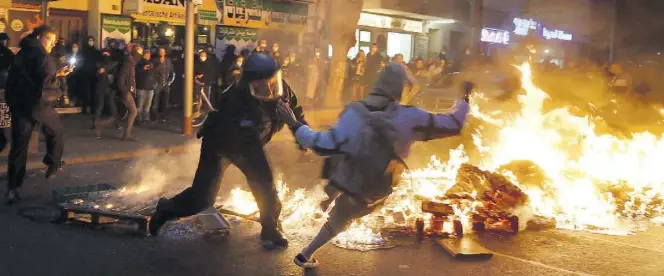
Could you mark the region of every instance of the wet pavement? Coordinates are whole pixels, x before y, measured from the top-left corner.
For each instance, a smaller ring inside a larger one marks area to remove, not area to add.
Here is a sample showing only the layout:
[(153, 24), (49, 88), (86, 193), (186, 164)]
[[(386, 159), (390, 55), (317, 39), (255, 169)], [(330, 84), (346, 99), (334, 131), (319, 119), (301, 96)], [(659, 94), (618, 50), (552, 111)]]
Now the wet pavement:
[[(109, 183), (118, 186), (128, 183), (164, 182), (163, 178), (143, 179), (137, 177), (141, 172), (148, 175), (154, 174), (148, 164), (163, 166), (168, 170), (178, 172), (173, 178), (167, 179), (169, 192), (174, 192), (189, 184), (197, 162), (196, 155), (177, 156), (171, 155), (151, 159), (115, 161), (72, 166), (60, 178), (50, 181), (43, 180), (43, 171), (32, 171), (23, 190), (25, 201), (21, 206), (0, 206), (0, 275), (276, 275), (607, 275), (664, 275), (664, 227), (656, 228), (630, 236), (617, 237), (565, 230), (524, 231), (516, 235), (485, 234), (472, 237), (496, 254), (490, 260), (456, 260), (449, 256), (437, 243), (429, 239), (422, 240), (409, 236), (396, 237), (399, 246), (392, 249), (364, 252), (351, 251), (329, 245), (321, 250), (317, 256), (322, 264), (315, 270), (306, 272), (292, 263), (292, 257), (305, 245), (303, 241), (292, 241), (290, 248), (282, 251), (265, 252), (258, 242), (258, 227), (255, 223), (234, 220), (231, 235), (227, 240), (211, 239), (189, 233), (187, 229), (167, 228), (167, 233), (176, 233), (155, 238), (134, 236), (70, 225), (60, 225), (31, 221), (15, 214), (19, 207), (42, 204), (50, 199), (52, 189), (72, 185), (85, 185), (95, 183)], [(284, 178), (289, 186), (312, 187), (319, 183), (316, 179), (320, 166), (320, 160), (309, 156), (302, 157), (294, 149), (296, 145), (287, 142), (270, 147), (269, 151), (275, 171), (284, 173)], [(234, 169), (229, 171), (221, 195), (238, 186), (246, 188), (243, 177)]]

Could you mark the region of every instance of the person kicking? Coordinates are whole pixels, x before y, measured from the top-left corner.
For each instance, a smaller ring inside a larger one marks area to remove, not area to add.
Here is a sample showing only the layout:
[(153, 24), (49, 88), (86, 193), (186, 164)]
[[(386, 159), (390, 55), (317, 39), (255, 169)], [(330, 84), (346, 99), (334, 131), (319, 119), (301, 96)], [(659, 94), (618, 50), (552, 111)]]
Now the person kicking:
[[(342, 155), (332, 174), (326, 191), (335, 203), (329, 213), (328, 219), (312, 242), (295, 257), (294, 261), (299, 267), (310, 268), (316, 267), (319, 262), (313, 257), (315, 252), (349, 227), (352, 222), (381, 208), (395, 185), (399, 182), (402, 173), (406, 166), (402, 159), (407, 157), (410, 146), (416, 141), (425, 141), (458, 135), (463, 127), (469, 108), (468, 97), (474, 85), (468, 82), (464, 84), (465, 98), (456, 102), (456, 110), (449, 114), (433, 114), (416, 107), (399, 104), (407, 74), (403, 65), (391, 62), (381, 73), (368, 97), (361, 101), (352, 103), (342, 112), (335, 126), (328, 131), (317, 132), (299, 122), (296, 116), (287, 103), (279, 103), (277, 108), (280, 118), (294, 130), (297, 142), (302, 146), (313, 150), (320, 155)], [(328, 204), (321, 204), (324, 209)]]

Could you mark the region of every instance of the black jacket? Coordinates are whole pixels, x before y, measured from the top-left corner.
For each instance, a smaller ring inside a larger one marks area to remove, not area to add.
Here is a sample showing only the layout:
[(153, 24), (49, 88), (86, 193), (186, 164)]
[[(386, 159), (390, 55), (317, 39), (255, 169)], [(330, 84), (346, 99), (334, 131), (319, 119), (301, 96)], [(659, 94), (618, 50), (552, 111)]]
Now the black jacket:
[(152, 61), (144, 59), (141, 59), (136, 65), (136, 90), (154, 90), (156, 83), (156, 73)]
[(126, 94), (130, 92), (135, 95), (136, 84), (135, 77), (135, 68), (136, 64), (133, 55), (126, 54), (124, 60), (117, 71), (117, 75), (114, 82), (115, 84), (115, 88), (119, 91), (121, 96), (125, 96)]
[(21, 40), (19, 45), (21, 49), (15, 57), (13, 66), (10, 68), (6, 90), (6, 97), (7, 103), (13, 108), (18, 107), (33, 110), (40, 102), (55, 98), (60, 94), (59, 80), (56, 76), (57, 71), (55, 62), (51, 56), (47, 53), (39, 41), (34, 36), (28, 36)]
[(86, 74), (90, 75), (94, 75), (97, 70), (97, 65), (101, 58), (101, 54), (100, 50), (96, 49), (95, 47), (85, 46), (82, 52), (82, 59), (83, 57), (81, 68)]
[(0, 71), (4, 71), (9, 69), (13, 63), (14, 59), (14, 54), (11, 50), (4, 46), (0, 46)]
[[(217, 111), (211, 112), (203, 127), (197, 136), (201, 137), (209, 135), (218, 141), (218, 150), (229, 154), (241, 152), (249, 147), (261, 147), (267, 144), (275, 134), (281, 130), (285, 124), (276, 114), (276, 107), (277, 101), (260, 101), (252, 97), (247, 86), (238, 81), (224, 91), (216, 105)], [(296, 95), (284, 81), (284, 93), (281, 100), (289, 103), (299, 121), (306, 125), (302, 107), (298, 104)]]
[(160, 58), (158, 57), (153, 60), (156, 80), (156, 84), (162, 86), (166, 86), (173, 78), (174, 73), (173, 70), (173, 65), (170, 58), (166, 57), (163, 63), (160, 62)]
[[(99, 68), (97, 72), (97, 89), (102, 91), (106, 91), (110, 88), (111, 84), (109, 77), (109, 75), (113, 75), (113, 78), (115, 78), (115, 73), (118, 63), (113, 61), (111, 56), (102, 56), (97, 66)], [(103, 67), (104, 72), (100, 72)]]
[(196, 75), (200, 74), (204, 74), (202, 81), (207, 85), (215, 85), (218, 78), (218, 72), (217, 68), (218, 66), (218, 62), (210, 57), (204, 62), (198, 60), (195, 66), (195, 73)]

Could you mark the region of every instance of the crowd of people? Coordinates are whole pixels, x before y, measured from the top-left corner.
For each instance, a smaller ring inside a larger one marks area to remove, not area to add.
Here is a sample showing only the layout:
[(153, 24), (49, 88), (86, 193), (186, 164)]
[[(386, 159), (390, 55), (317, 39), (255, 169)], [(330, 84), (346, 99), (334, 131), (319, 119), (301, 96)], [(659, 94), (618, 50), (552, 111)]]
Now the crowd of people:
[(348, 60), (347, 78), (346, 82), (349, 86), (346, 90), (350, 94), (346, 96), (348, 101), (356, 101), (364, 98), (369, 88), (370, 84), (377, 80), (378, 73), (384, 69), (387, 64), (394, 62), (405, 66), (406, 72), (414, 81), (405, 84), (407, 90), (416, 83), (420, 85), (424, 85), (433, 84), (439, 81), (447, 74), (452, 73), (452, 68), (448, 62), (445, 55), (441, 54), (436, 57), (431, 57), (426, 61), (421, 57), (415, 58), (406, 63), (402, 54), (396, 54), (390, 58), (383, 55), (379, 50), (377, 44), (372, 44), (368, 54), (361, 49), (354, 58)]

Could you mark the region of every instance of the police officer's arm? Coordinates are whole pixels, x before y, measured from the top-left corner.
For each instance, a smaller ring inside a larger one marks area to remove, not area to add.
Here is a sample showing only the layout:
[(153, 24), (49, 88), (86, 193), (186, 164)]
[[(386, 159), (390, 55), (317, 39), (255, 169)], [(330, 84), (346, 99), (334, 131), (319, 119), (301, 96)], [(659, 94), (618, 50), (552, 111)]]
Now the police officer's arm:
[[(308, 123), (305, 119), (303, 109), (301, 105), (298, 102), (297, 96), (295, 94), (285, 81), (283, 82), (285, 94), (286, 93), (288, 93), (288, 102), (294, 114), (297, 121), (304, 125), (308, 125)], [(291, 128), (291, 130), (295, 135), (295, 130)]]
[(425, 141), (452, 136), (459, 134), (465, 122), (466, 117), (469, 110), (469, 106), (467, 102), (463, 100), (459, 100), (456, 104), (455, 109), (452, 113), (433, 114), (415, 107), (409, 107), (406, 112), (410, 113), (408, 117), (416, 126), (412, 128), (416, 135), (415, 139), (419, 141)]

